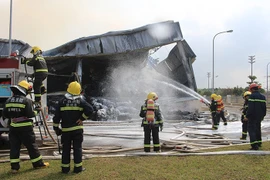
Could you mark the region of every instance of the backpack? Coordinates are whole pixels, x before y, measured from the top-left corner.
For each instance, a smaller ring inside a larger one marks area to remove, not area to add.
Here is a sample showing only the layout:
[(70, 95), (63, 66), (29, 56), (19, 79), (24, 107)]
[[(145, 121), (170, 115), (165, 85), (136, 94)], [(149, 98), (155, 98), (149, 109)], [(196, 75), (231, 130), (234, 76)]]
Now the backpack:
[(148, 99), (150, 100), (147, 100), (146, 108), (147, 108), (146, 114), (145, 119), (146, 117), (146, 121), (151, 122), (153, 122), (155, 119), (155, 110), (154, 112), (155, 108), (155, 105), (153, 100), (152, 99)]

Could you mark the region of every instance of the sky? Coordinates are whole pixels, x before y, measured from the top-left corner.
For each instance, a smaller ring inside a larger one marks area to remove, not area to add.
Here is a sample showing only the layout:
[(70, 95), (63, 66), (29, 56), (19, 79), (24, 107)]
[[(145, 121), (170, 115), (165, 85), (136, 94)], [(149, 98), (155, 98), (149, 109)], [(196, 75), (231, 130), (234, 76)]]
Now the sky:
[[(263, 88), (267, 88), (267, 64), (270, 60), (270, 0), (228, 0), (224, 1), (218, 0), (191, 0), (187, 1), (177, 0), (138, 0), (134, 1), (122, 0), (22, 0), (13, 0), (12, 17), (12, 39), (21, 40), (33, 46), (39, 46), (45, 51), (51, 49), (78, 38), (102, 34), (112, 31), (117, 31), (133, 29), (149, 24), (165, 21), (172, 20), (179, 23), (184, 38), (196, 55), (196, 60), (193, 64), (193, 68), (198, 88), (211, 88), (213, 52), (213, 38), (217, 33), (233, 29), (233, 33), (224, 33), (217, 35), (214, 41), (215, 87), (225, 88), (242, 87), (247, 87), (248, 77), (251, 73), (251, 65), (249, 62), (249, 56), (255, 56), (255, 62), (253, 65), (253, 74), (262, 85)], [(0, 33), (0, 38), (9, 39), (10, 0), (0, 0), (0, 20), (1, 24)], [(164, 54), (169, 53), (169, 49), (164, 48)], [(211, 75), (210, 79), (206, 76), (209, 71)]]

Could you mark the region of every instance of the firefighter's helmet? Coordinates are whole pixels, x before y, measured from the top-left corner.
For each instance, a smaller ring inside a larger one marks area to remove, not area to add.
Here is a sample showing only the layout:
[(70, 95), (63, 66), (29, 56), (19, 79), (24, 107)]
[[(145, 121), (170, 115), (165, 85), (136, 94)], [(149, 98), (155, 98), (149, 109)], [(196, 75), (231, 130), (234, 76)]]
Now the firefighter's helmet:
[(19, 92), (18, 91), (23, 94), (26, 95), (32, 91), (32, 86), (25, 80), (23, 80), (19, 82), (18, 85), (13, 85), (10, 87), (11, 89), (14, 94), (18, 94), (15, 92)]
[(81, 85), (76, 81), (74, 81), (70, 83), (67, 89), (67, 92), (73, 95), (79, 95), (81, 92)]
[(221, 100), (222, 98), (222, 96), (221, 95), (217, 95), (216, 98), (217, 100)]
[(245, 99), (246, 96), (250, 96), (251, 94), (251, 92), (249, 91), (245, 91), (247, 92), (244, 92), (243, 96)]
[(250, 90), (254, 88), (259, 88), (259, 85), (256, 83), (251, 83), (249, 87), (249, 91)]
[(39, 48), (41, 47), (35, 46), (33, 47), (32, 48), (30, 52), (31, 53), (34, 55), (42, 54), (42, 50)]
[(147, 99), (157, 100), (158, 98), (157, 94), (155, 92), (151, 92), (147, 95)]
[(213, 93), (212, 95), (211, 93), (211, 99), (212, 99), (216, 100), (217, 96), (217, 95)]

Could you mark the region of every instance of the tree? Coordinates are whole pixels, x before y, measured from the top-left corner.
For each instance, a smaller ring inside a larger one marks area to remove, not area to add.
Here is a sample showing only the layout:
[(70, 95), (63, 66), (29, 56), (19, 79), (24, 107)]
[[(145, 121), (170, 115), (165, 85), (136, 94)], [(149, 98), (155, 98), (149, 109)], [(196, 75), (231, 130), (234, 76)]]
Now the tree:
[(259, 84), (257, 83), (259, 82), (254, 80), (258, 78), (255, 76), (253, 76), (249, 75), (248, 77), (250, 80), (251, 81), (246, 83), (249, 85), (252, 83), (254, 83)]

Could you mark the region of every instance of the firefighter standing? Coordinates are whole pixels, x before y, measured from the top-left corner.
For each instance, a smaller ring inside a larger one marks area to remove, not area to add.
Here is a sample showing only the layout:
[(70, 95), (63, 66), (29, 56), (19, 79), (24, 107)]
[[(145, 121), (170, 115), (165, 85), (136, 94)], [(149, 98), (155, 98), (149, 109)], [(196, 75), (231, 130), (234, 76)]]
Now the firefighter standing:
[(140, 115), (143, 119), (142, 121), (142, 125), (144, 129), (144, 151), (146, 152), (150, 152), (151, 133), (152, 133), (153, 143), (155, 152), (160, 152), (159, 132), (159, 127), (161, 132), (163, 128), (163, 118), (158, 104), (155, 102), (158, 98), (157, 94), (154, 92), (150, 92), (147, 97), (145, 101), (144, 105), (141, 106)]
[(27, 60), (25, 63), (29, 66), (33, 66), (34, 74), (33, 73), (34, 79), (33, 86), (35, 99), (35, 103), (38, 105), (41, 105), (41, 95), (45, 93), (46, 93), (46, 89), (43, 83), (42, 82), (47, 78), (48, 74), (48, 70), (46, 62), (43, 56), (42, 55), (42, 51), (38, 46), (34, 46), (31, 51), (32, 52), (29, 52), (33, 54), (33, 58), (31, 60)]
[(30, 99), (26, 98), (27, 94), (30, 93), (32, 88), (29, 83), (24, 80), (18, 84), (10, 87), (14, 95), (7, 100), (3, 109), (3, 117), (10, 119), (10, 129), (9, 133), (10, 149), (10, 154), (11, 172), (16, 173), (20, 168), (19, 160), (20, 155), (21, 143), (27, 148), (32, 164), (34, 168), (40, 168), (49, 166), (49, 163), (45, 162), (44, 164), (36, 143), (35, 134), (33, 130), (33, 120), (29, 118), (35, 117), (35, 113), (33, 109), (32, 102)]
[(221, 95), (217, 95), (216, 102), (217, 100), (217, 112), (216, 116), (218, 124), (220, 123), (220, 117), (223, 121), (224, 125), (227, 125), (227, 119), (225, 118), (224, 109), (225, 109), (224, 104), (222, 98), (222, 96)]
[(209, 107), (211, 113), (212, 119), (212, 130), (217, 130), (219, 125), (218, 126), (217, 113), (217, 103), (216, 98), (217, 100), (217, 95), (215, 94), (211, 94), (211, 103)]
[(246, 91), (243, 95), (244, 100), (245, 100), (243, 105), (242, 112), (241, 120), (242, 124), (242, 138), (241, 136), (240, 140), (246, 140), (248, 128), (248, 118), (247, 120), (246, 115), (248, 108), (248, 101), (249, 97), (251, 94), (251, 92), (250, 91)]
[(246, 116), (248, 120), (248, 131), (250, 138), (251, 149), (249, 150), (258, 150), (262, 143), (261, 132), (261, 122), (266, 114), (266, 100), (265, 96), (261, 94), (258, 90), (259, 90), (259, 86), (255, 83), (252, 83), (249, 87), (249, 89), (252, 93), (249, 98), (248, 101), (248, 108)]
[[(92, 114), (93, 110), (92, 106), (85, 101), (80, 94), (81, 92), (81, 85), (76, 81), (70, 83), (67, 89), (67, 93), (65, 94), (64, 98), (60, 100), (56, 109), (55, 115), (53, 118), (53, 127), (55, 132), (57, 136), (62, 135), (61, 140), (63, 145), (62, 160), (62, 173), (68, 173), (70, 170), (70, 159), (71, 145), (73, 146), (74, 166), (74, 173), (79, 173), (85, 170), (82, 166), (82, 153), (83, 131), (83, 121), (89, 117)], [(62, 129), (58, 128), (60, 123)]]

